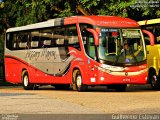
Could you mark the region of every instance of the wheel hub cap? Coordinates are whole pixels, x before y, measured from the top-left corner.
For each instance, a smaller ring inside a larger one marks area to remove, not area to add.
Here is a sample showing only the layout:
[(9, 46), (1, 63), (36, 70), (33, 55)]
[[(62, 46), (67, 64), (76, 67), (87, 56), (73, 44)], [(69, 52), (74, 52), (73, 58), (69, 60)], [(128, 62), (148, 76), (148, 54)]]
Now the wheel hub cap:
[(28, 77), (26, 75), (24, 78), (24, 85), (27, 86), (28, 86)]
[(81, 86), (82, 82), (81, 76), (78, 76), (77, 79), (77, 85), (78, 87)]

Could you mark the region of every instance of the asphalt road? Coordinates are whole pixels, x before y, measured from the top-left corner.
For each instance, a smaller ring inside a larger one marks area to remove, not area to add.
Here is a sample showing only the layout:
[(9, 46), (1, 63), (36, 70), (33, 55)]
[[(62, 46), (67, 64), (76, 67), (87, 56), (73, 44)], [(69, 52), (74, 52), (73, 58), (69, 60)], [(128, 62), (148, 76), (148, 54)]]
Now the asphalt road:
[[(114, 115), (129, 114), (142, 114), (146, 115), (150, 114), (154, 115), (156, 114), (160, 114), (160, 91), (155, 91), (151, 90), (150, 86), (138, 85), (140, 86), (129, 86), (125, 92), (117, 92), (108, 90), (104, 87), (100, 87), (92, 88), (85, 92), (79, 92), (71, 90), (56, 90), (51, 86), (47, 86), (41, 87), (37, 90), (32, 90), (26, 91), (20, 86), (0, 86), (0, 113), (2, 116), (0, 119), (7, 117), (4, 115), (13, 114), (11, 115), (26, 114), (30, 114), (37, 115), (35, 114), (43, 115), (52, 115), (61, 114), (65, 115), (68, 114), (77, 115), (82, 115), (87, 114), (92, 116), (95, 115), (110, 115), (106, 117), (109, 117), (113, 119), (116, 118)], [(158, 115), (157, 118), (160, 119), (160, 115)], [(16, 117), (15, 115), (10, 117)], [(80, 117), (76, 117), (76, 119), (78, 118)]]

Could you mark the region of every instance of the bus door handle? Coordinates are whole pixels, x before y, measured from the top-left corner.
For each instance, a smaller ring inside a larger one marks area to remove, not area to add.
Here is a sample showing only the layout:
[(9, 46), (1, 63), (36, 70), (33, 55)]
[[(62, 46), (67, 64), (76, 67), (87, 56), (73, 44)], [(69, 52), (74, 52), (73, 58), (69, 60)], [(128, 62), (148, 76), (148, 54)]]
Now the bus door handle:
[(149, 51), (147, 51), (147, 54), (149, 54)]

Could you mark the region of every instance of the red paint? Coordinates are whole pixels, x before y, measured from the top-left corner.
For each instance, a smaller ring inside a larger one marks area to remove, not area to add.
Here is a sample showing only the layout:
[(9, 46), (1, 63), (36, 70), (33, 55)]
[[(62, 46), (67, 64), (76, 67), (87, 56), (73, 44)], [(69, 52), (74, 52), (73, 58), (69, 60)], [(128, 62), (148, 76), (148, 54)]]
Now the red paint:
[[(64, 75), (59, 77), (51, 75), (49, 75), (41, 71), (34, 67), (26, 61), (24, 61), (18, 58), (6, 54), (5, 57), (5, 66), (6, 80), (9, 82), (17, 83), (21, 83), (22, 82), (21, 77), (22, 70), (25, 69), (27, 70), (29, 75), (29, 79), (31, 83), (42, 84), (72, 84), (72, 73), (74, 68), (78, 68), (81, 72), (83, 79), (84, 84), (91, 85), (96, 85), (117, 84), (145, 84), (146, 82), (147, 72), (140, 74), (136, 76), (120, 76), (112, 75), (102, 71), (98, 70), (95, 66), (101, 66), (101, 64), (94, 60), (88, 57), (84, 51), (80, 30), (78, 24), (79, 23), (86, 23), (99, 26), (104, 26), (120, 28), (124, 28), (128, 27), (130, 28), (135, 27), (139, 27), (139, 26), (135, 21), (128, 18), (124, 18), (115, 16), (81, 16), (77, 17), (69, 17), (64, 19), (64, 25), (66, 25), (76, 23), (79, 42), (80, 40), (81, 51), (78, 50), (74, 48), (69, 47), (69, 52), (72, 51), (76, 51), (69, 54), (75, 56), (71, 63), (70, 70)], [(134, 72), (145, 69), (147, 68), (147, 64), (143, 64), (145, 65), (138, 66), (126, 67), (126, 68), (123, 72)], [(91, 78), (95, 78), (95, 82), (91, 82)], [(113, 33), (113, 36), (117, 36), (117, 33)], [(103, 79), (105, 80), (101, 80), (101, 77), (105, 78)]]
[(69, 24), (80, 23), (86, 23), (99, 26), (103, 26), (114, 27), (118, 28), (123, 27), (123, 28), (128, 27), (139, 27), (139, 24), (135, 21), (128, 18), (126, 18), (115, 16), (76, 16), (74, 17), (69, 17), (64, 19), (64, 23), (65, 25)]

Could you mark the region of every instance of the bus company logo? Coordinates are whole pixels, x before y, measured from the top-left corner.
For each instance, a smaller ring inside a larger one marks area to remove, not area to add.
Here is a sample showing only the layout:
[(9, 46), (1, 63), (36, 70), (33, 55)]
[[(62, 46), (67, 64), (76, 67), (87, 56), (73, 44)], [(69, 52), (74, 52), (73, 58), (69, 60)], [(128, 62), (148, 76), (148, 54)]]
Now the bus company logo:
[(33, 50), (35, 51), (31, 50), (33, 51), (27, 51), (25, 58), (28, 58), (30, 60), (34, 60), (37, 61), (41, 56), (41, 58), (44, 57), (48, 60), (50, 60), (52, 58), (55, 60), (57, 58), (56, 53), (56, 51), (52, 51), (47, 49), (48, 48), (45, 48), (40, 51)]
[(128, 76), (128, 72), (125, 72), (125, 76)]

